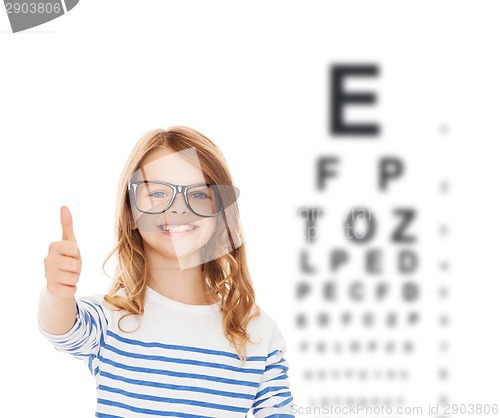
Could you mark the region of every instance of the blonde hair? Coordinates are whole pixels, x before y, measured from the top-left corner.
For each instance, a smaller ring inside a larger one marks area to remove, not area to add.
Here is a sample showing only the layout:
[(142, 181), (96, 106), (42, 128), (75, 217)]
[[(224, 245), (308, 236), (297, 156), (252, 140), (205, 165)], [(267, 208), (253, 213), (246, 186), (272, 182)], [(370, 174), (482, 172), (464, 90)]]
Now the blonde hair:
[[(103, 270), (106, 264), (115, 252), (117, 253), (117, 265), (114, 279), (104, 300), (118, 309), (128, 311), (120, 320), (129, 315), (140, 315), (144, 313), (144, 303), (147, 286), (148, 272), (142, 238), (137, 229), (131, 229), (132, 216), (130, 202), (128, 195), (128, 182), (136, 170), (140, 168), (147, 155), (157, 149), (168, 148), (179, 151), (195, 147), (202, 171), (209, 182), (222, 185), (234, 185), (222, 153), (215, 144), (202, 134), (191, 128), (176, 126), (166, 130), (158, 129), (149, 131), (137, 142), (126, 163), (121, 175), (118, 188), (115, 229), (116, 245), (106, 258), (102, 266)], [(220, 297), (224, 335), (236, 350), (241, 361), (246, 362), (246, 343), (251, 341), (246, 331), (247, 325), (252, 318), (260, 314), (260, 310), (255, 301), (255, 293), (247, 265), (245, 247), (244, 243), (234, 248), (231, 232), (242, 235), (236, 202), (224, 211), (224, 216), (231, 221), (231, 225), (237, 225), (238, 229), (230, 228), (223, 222), (219, 222), (213, 238), (215, 245), (224, 245), (228, 250), (218, 253), (223, 255), (202, 264), (202, 272), (207, 293), (215, 293)], [(119, 295), (121, 289), (125, 289), (126, 297)]]

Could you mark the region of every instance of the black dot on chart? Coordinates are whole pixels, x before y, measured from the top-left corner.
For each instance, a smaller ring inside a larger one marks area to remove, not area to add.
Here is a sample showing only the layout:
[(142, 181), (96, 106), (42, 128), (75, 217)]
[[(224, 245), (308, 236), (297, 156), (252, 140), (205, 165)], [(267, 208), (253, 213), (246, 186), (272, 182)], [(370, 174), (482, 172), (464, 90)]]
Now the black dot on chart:
[(306, 323), (306, 316), (303, 314), (298, 314), (296, 318), (296, 324), (297, 326), (302, 328), (305, 327)]
[(440, 131), (441, 135), (445, 136), (449, 133), (449, 129), (448, 125), (444, 124), (441, 124), (439, 128), (439, 133)]
[(320, 326), (324, 326), (328, 325), (329, 321), (329, 317), (327, 313), (322, 312), (318, 317), (318, 321), (320, 325)]
[(449, 231), (449, 229), (447, 225), (443, 224), (441, 226), (440, 224), (439, 231), (441, 235), (447, 235)]
[(439, 369), (438, 374), (439, 379), (443, 380), (448, 378), (448, 371), (446, 369), (442, 368), (443, 369)]
[(409, 352), (413, 351), (413, 343), (410, 341), (406, 341), (403, 346), (403, 348), (405, 352)]
[(408, 316), (408, 323), (411, 324), (415, 324), (419, 319), (419, 314), (416, 312), (410, 312)]
[(440, 316), (439, 321), (441, 325), (445, 326), (449, 324), (449, 317), (446, 315), (444, 314)]
[(444, 260), (443, 259), (440, 263), (439, 268), (443, 271), (445, 271), (449, 269), (449, 265), (448, 261)]
[(351, 316), (349, 312), (346, 312), (342, 314), (341, 320), (342, 324), (346, 324), (350, 322), (351, 318)]
[(445, 180), (443, 180), (439, 185), (439, 189), (441, 193), (445, 193), (449, 191), (450, 186), (448, 182)]
[(445, 351), (448, 350), (449, 346), (447, 341), (441, 341), (439, 346), (441, 351)]
[(445, 298), (448, 296), (448, 292), (449, 293), (447, 288), (446, 287), (442, 287), (439, 289), (439, 293), (440, 297)]

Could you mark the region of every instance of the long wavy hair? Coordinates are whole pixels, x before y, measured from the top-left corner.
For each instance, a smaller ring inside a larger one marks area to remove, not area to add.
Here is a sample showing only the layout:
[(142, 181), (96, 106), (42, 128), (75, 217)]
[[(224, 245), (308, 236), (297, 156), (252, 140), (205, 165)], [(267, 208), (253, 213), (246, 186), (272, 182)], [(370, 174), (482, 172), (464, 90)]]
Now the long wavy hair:
[[(131, 204), (128, 193), (128, 182), (132, 176), (141, 166), (146, 156), (157, 149), (168, 148), (178, 151), (195, 148), (202, 172), (209, 182), (221, 185), (233, 185), (233, 181), (222, 153), (214, 143), (198, 131), (187, 127), (177, 126), (166, 129), (155, 129), (148, 132), (137, 142), (126, 163), (120, 178), (117, 197), (115, 230), (116, 244), (103, 263), (102, 268), (105, 274), (105, 265), (116, 252), (117, 256), (117, 267), (109, 290), (103, 299), (116, 308), (126, 311), (119, 321), (128, 315), (143, 315), (147, 285), (148, 271), (142, 238), (138, 230), (132, 228), (132, 217)], [(251, 342), (246, 330), (249, 322), (253, 317), (259, 315), (260, 310), (255, 301), (255, 293), (247, 265), (245, 245), (242, 241), (234, 246), (235, 231), (238, 238), (242, 236), (239, 214), (236, 202), (223, 211), (225, 222), (218, 222), (212, 245), (225, 247), (225, 251), (215, 251), (220, 256), (205, 262), (201, 265), (206, 291), (219, 296), (223, 315), (223, 328), (226, 338), (236, 350), (241, 361), (246, 362), (246, 343)], [(124, 297), (122, 289), (126, 292)]]

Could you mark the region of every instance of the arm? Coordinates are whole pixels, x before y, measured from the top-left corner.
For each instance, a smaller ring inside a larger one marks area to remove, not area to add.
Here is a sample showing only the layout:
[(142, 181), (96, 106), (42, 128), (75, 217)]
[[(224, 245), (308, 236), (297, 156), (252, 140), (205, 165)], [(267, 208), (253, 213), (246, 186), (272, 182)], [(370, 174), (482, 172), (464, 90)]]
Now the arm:
[(255, 418), (273, 417), (288, 418), (294, 418), (291, 407), (293, 399), (289, 386), (288, 371), (288, 363), (284, 357), (286, 350), (286, 343), (277, 323), (276, 322), (273, 332), (265, 370), (257, 393), (252, 408), (253, 413)]
[(77, 311), (75, 298), (76, 286), (80, 275), (82, 263), (79, 249), (73, 232), (72, 219), (69, 209), (63, 206), (60, 214), (63, 233), (61, 241), (50, 243), (49, 252), (44, 260), (45, 268), (45, 274), (47, 282), (40, 295), (38, 316), (39, 322), (45, 331), (54, 334), (64, 334), (74, 326)]
[(74, 297), (70, 299), (60, 297), (51, 293), (47, 287), (43, 287), (40, 295), (38, 317), (39, 323), (44, 330), (52, 334), (63, 334), (69, 331), (75, 324), (77, 312), (76, 301)]
[(100, 300), (83, 300), (75, 301), (76, 285), (79, 279), (82, 264), (80, 252), (74, 235), (71, 214), (68, 208), (63, 206), (61, 210), (61, 223), (63, 231), (62, 241), (50, 243), (48, 256), (44, 260), (47, 283), (40, 295), (38, 317), (39, 329), (43, 336), (51, 342), (58, 351), (66, 352), (87, 361), (91, 372), (95, 373), (97, 366), (94, 362), (98, 355), (107, 326), (107, 322)]
[(79, 299), (76, 303), (76, 309), (75, 322), (71, 329), (63, 334), (52, 334), (44, 330), (39, 320), (39, 329), (41, 333), (54, 347), (58, 351), (67, 353), (87, 363), (88, 367), (93, 375), (97, 374), (99, 363), (99, 352), (103, 344), (108, 322), (103, 309), (101, 297)]

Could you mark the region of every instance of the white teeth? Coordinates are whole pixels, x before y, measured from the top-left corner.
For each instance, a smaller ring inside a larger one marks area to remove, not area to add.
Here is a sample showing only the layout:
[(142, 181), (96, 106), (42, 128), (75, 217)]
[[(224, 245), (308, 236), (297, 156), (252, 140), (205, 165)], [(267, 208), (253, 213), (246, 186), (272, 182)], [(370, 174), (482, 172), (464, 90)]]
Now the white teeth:
[(160, 228), (165, 231), (174, 232), (181, 232), (190, 231), (194, 229), (195, 228), (191, 225), (161, 225)]

